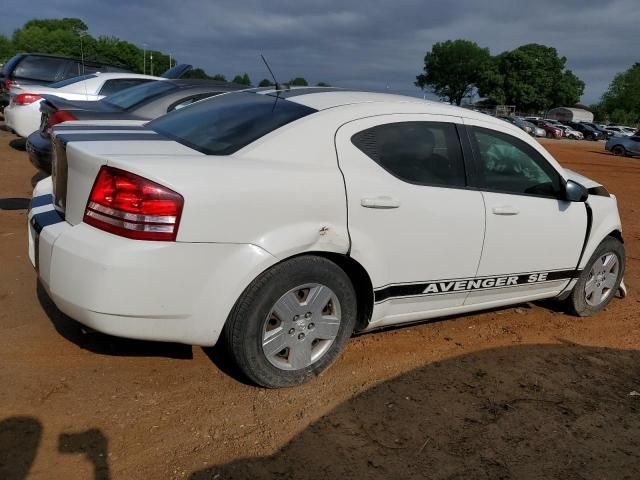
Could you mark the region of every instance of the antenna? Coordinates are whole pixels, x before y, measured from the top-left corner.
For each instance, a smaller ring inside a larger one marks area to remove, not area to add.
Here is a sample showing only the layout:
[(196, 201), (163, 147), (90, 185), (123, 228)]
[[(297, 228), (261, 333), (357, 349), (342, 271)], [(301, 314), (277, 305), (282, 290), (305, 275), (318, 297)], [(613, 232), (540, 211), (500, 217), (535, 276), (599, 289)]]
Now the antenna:
[(275, 86), (276, 90), (280, 90), (280, 86), (277, 80), (265, 58), (261, 53), (261, 57), (266, 66), (274, 81)]

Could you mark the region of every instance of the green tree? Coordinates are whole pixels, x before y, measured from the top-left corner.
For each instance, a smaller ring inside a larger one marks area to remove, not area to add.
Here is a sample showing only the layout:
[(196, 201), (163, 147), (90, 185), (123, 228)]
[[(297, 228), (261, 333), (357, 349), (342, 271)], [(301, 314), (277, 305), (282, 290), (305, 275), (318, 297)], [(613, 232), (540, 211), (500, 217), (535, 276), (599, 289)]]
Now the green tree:
[(260, 87), (267, 87), (274, 86), (274, 84), (269, 80), (265, 78), (266, 79), (261, 80), (259, 84), (257, 85)]
[(222, 74), (215, 74), (211, 79), (215, 80), (222, 81), (226, 82), (227, 81), (226, 77)]
[(11, 40), (4, 35), (0, 35), (0, 64), (5, 62), (16, 53)]
[(577, 103), (584, 91), (585, 84), (569, 70), (565, 68), (567, 58), (559, 56), (555, 48), (537, 44), (528, 44), (495, 56), (484, 71), (478, 83), (479, 94), (488, 98), (496, 103), (514, 105), (522, 112), (542, 112), (557, 106), (571, 106)]
[(415, 84), (424, 90), (428, 86), (438, 95), (459, 106), (463, 99), (472, 95), (478, 82), (482, 77), (484, 71), (490, 63), (491, 56), (488, 49), (478, 46), (475, 42), (458, 39), (435, 43), (430, 51), (425, 54), (423, 73), (417, 76)]
[(321, 81), (317, 83), (316, 86), (321, 87), (328, 87), (332, 86), (328, 83)]
[(308, 86), (308, 82), (302, 77), (297, 77), (291, 80), (287, 83), (291, 86)]
[(599, 110), (610, 119), (613, 123), (640, 125), (640, 63), (636, 63), (627, 70), (616, 75), (601, 100)]
[(63, 30), (72, 32), (78, 34), (85, 33), (88, 31), (88, 27), (81, 19), (75, 18), (63, 18), (61, 19), (34, 19), (26, 22), (23, 28), (28, 29), (33, 27), (51, 31)]
[(249, 86), (251, 85), (251, 82), (249, 77), (247, 73), (242, 74), (244, 75), (237, 75), (233, 78), (232, 83)]

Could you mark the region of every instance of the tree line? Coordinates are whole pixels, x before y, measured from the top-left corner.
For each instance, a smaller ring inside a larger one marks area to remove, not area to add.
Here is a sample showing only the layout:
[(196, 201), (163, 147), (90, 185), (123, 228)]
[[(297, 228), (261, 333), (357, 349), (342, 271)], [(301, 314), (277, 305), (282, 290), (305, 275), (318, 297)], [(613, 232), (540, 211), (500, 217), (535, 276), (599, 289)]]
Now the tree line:
[[(73, 57), (102, 62), (123, 68), (133, 72), (158, 75), (177, 63), (176, 58), (158, 50), (146, 50), (126, 41), (113, 36), (102, 36), (94, 37), (88, 33), (88, 26), (79, 18), (63, 18), (61, 19), (34, 19), (27, 22), (21, 27), (14, 31), (11, 37), (0, 34), (0, 63), (4, 63), (15, 54), (20, 52), (53, 54)], [(195, 68), (186, 74), (186, 78), (209, 79), (227, 81), (225, 75), (219, 73), (212, 75), (207, 74), (202, 68)], [(252, 82), (247, 73), (235, 75), (231, 81), (242, 85), (251, 86)], [(309, 85), (304, 77), (296, 77), (289, 81), (289, 85), (302, 86)], [(264, 78), (258, 86), (274, 86), (273, 82)], [(317, 86), (329, 86), (324, 82), (319, 82)], [(151, 68), (151, 58), (153, 58), (153, 72)]]
[[(472, 41), (459, 39), (435, 43), (425, 56), (423, 70), (416, 78), (415, 84), (424, 90), (428, 88), (447, 101), (459, 105), (466, 99), (478, 97), (483, 98), (483, 103), (497, 105), (515, 105), (518, 111), (526, 113), (543, 113), (554, 107), (566, 106), (571, 107), (578, 103), (584, 91), (585, 83), (566, 67), (566, 57), (559, 56), (555, 48), (538, 44), (527, 44), (494, 56), (491, 52)], [(617, 75), (599, 103), (590, 107), (599, 119), (619, 123), (640, 124), (640, 64), (636, 63), (627, 71)]]

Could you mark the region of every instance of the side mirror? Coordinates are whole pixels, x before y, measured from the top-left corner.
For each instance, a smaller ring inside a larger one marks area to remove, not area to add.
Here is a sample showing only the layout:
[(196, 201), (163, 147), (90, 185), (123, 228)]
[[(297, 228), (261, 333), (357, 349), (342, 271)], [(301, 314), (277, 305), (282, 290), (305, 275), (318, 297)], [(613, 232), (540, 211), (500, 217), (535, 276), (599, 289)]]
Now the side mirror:
[(572, 202), (585, 202), (589, 195), (588, 190), (582, 185), (572, 180), (567, 180), (565, 187), (565, 193), (564, 200)]

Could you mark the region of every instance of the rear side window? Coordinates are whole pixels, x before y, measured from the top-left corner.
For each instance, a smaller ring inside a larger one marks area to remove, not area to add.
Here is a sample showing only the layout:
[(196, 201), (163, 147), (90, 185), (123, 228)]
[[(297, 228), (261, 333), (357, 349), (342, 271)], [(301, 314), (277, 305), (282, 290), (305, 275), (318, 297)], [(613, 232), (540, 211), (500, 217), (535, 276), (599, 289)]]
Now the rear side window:
[(124, 90), (109, 96), (102, 101), (121, 109), (126, 110), (132, 108), (146, 101), (160, 96), (178, 88), (169, 81), (153, 81)]
[(99, 95), (108, 96), (126, 89), (146, 83), (150, 81), (150, 79), (138, 78), (125, 78), (121, 79), (113, 79), (105, 81), (105, 82), (99, 92)]
[(543, 196), (557, 198), (561, 188), (561, 178), (552, 166), (531, 146), (519, 139), (501, 132), (477, 127), (472, 127), (471, 132), (471, 140), (477, 156), (480, 187), (487, 190), (508, 193)]
[(13, 76), (19, 78), (23, 78), (48, 82), (54, 82), (65, 77), (65, 72), (70, 64), (70, 60), (50, 57), (27, 56), (20, 62), (13, 72)]
[(464, 164), (460, 144), (455, 124), (422, 121), (393, 123), (376, 126), (355, 134), (352, 138), (352, 143), (359, 149), (388, 172), (402, 180), (414, 184), (440, 186), (460, 187), (466, 184)]
[(248, 92), (238, 92), (218, 96), (170, 113), (149, 123), (148, 127), (165, 136), (196, 150), (209, 155), (229, 155), (269, 133), (285, 125), (317, 111), (316, 110), (279, 97)]

